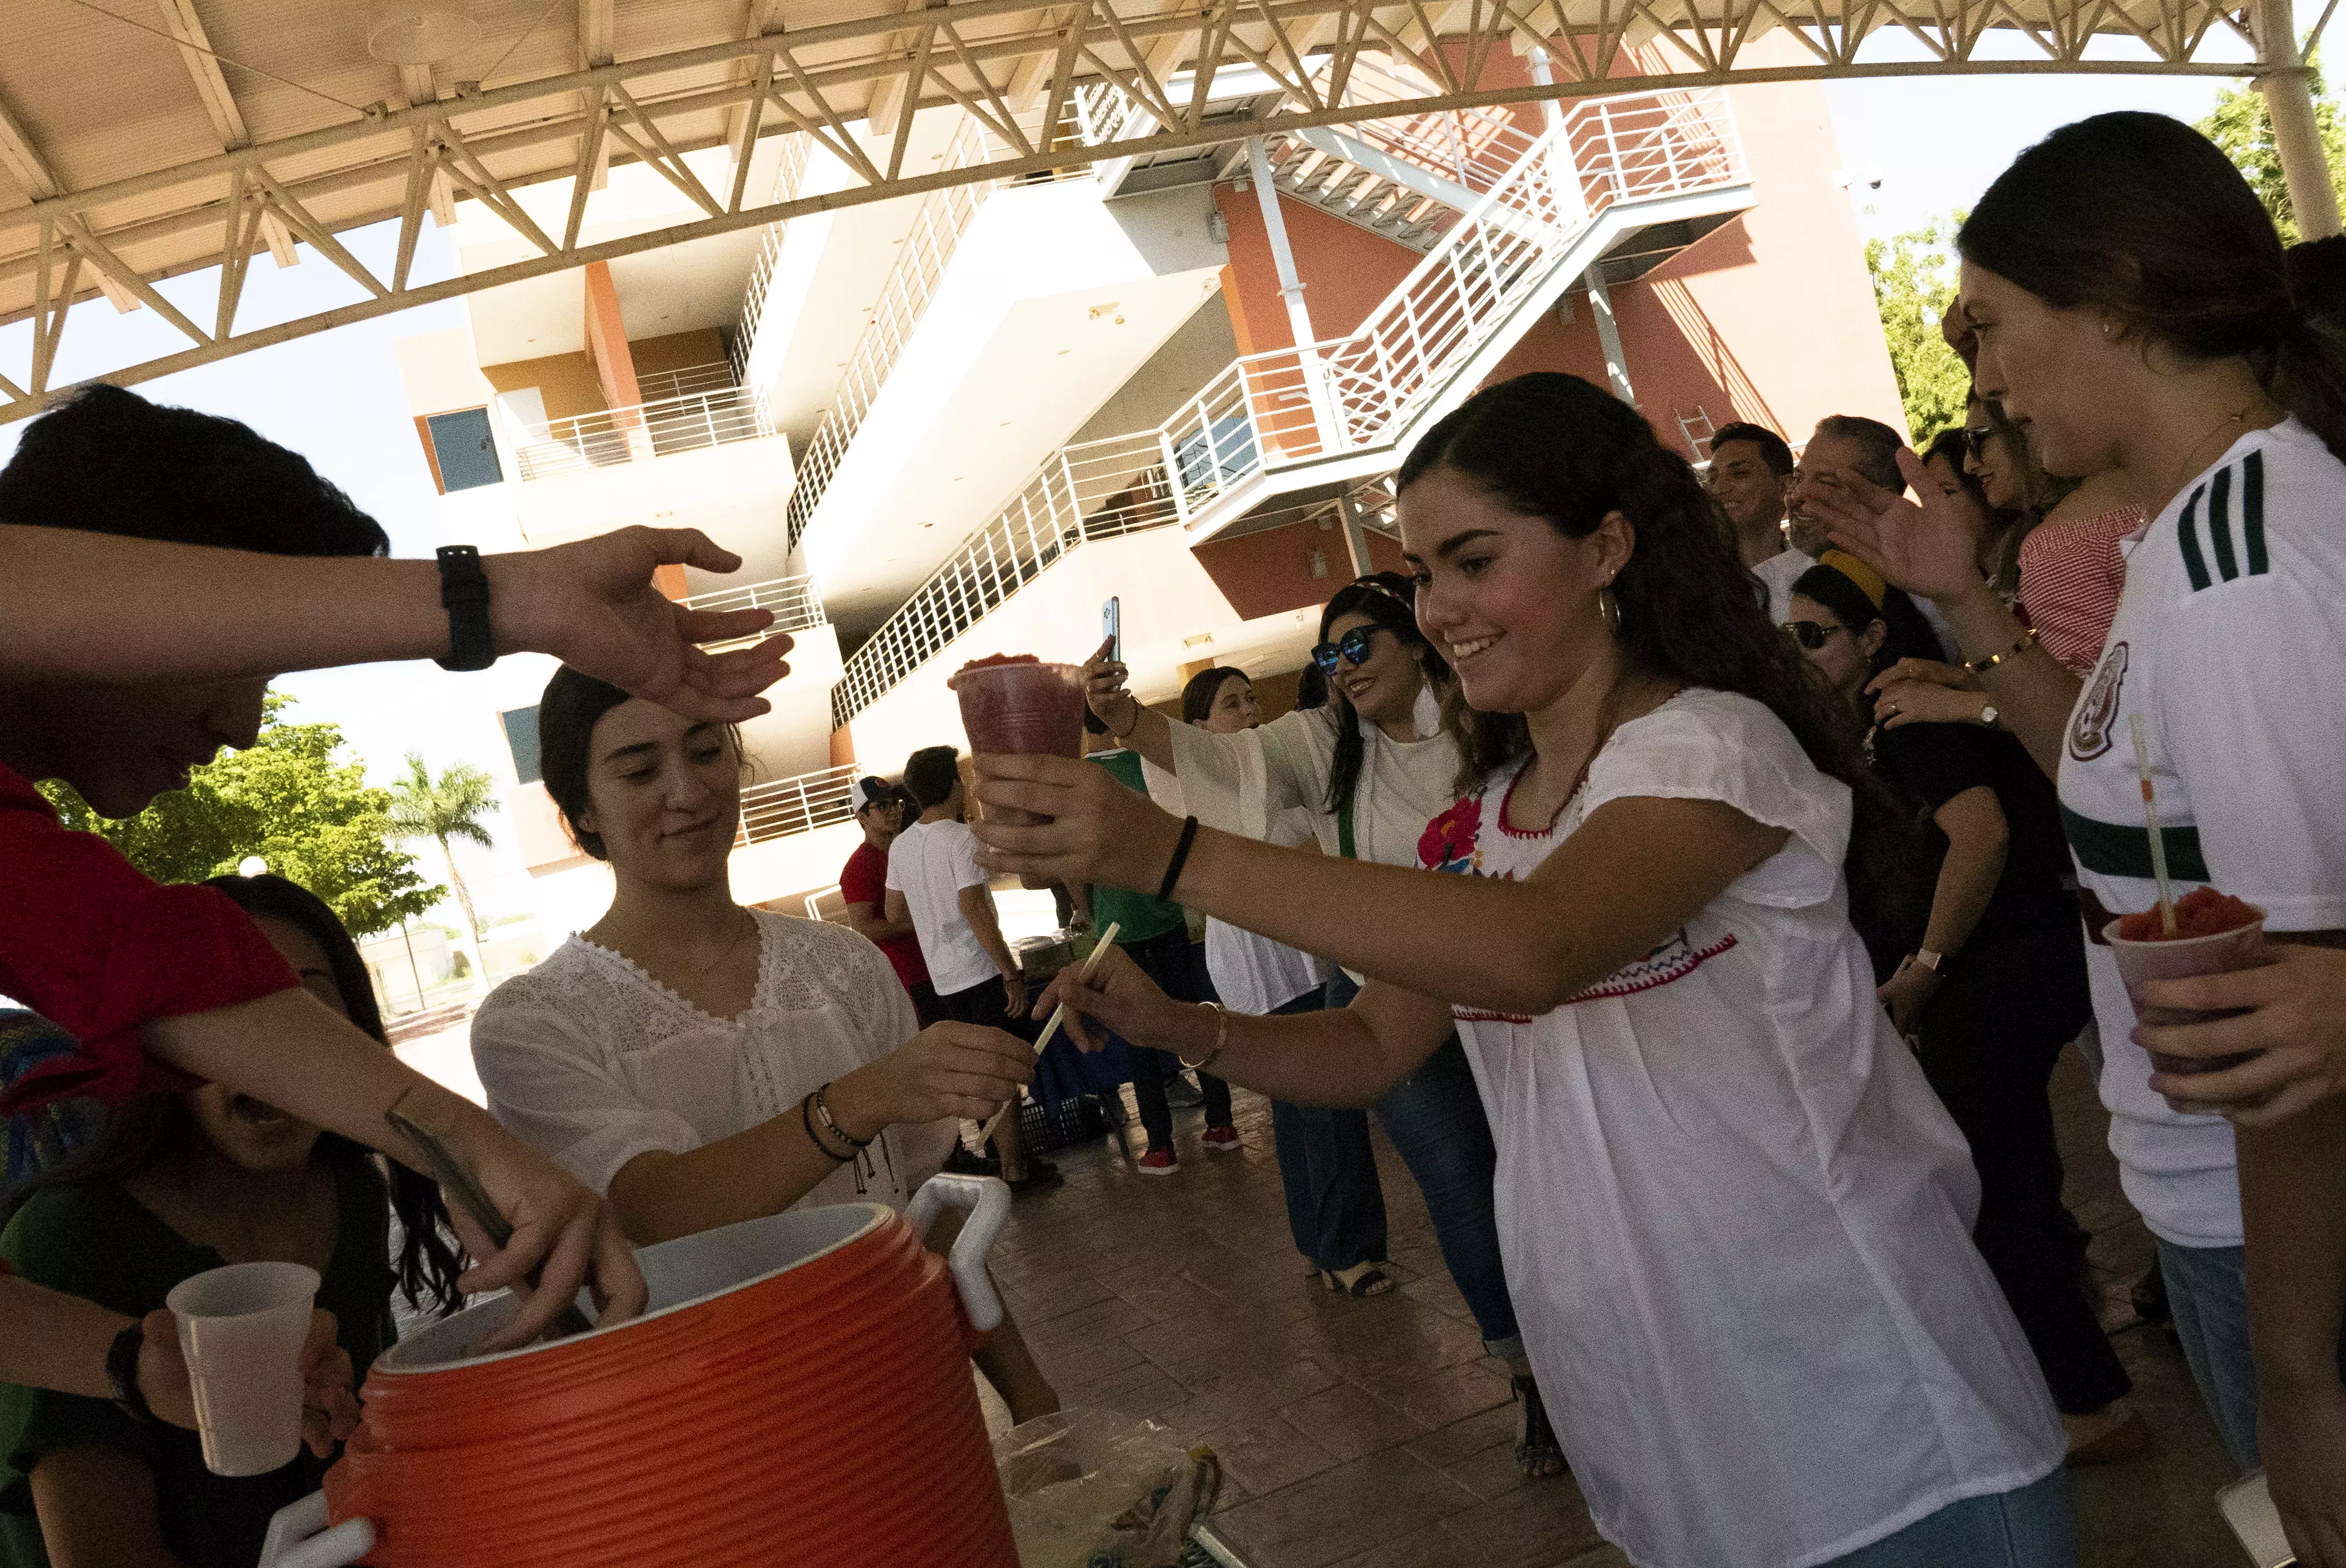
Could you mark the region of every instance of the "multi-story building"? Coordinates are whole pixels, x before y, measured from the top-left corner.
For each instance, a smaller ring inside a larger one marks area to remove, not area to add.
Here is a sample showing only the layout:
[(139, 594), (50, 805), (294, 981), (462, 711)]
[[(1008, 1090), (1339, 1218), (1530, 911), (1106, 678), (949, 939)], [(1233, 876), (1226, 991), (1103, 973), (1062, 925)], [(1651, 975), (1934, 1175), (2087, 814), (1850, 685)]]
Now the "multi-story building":
[[(1800, 438), (1827, 412), (1902, 417), (1821, 88), (1790, 84), (1664, 92), (1397, 117), (1089, 165), (838, 209), (470, 296), (471, 330), (406, 341), (401, 356), (414, 414), (457, 535), (489, 545), (545, 545), (638, 520), (700, 526), (748, 563), (735, 580), (664, 584), (697, 602), (772, 604), (799, 642), (791, 676), (744, 737), (757, 770), (735, 881), (745, 899), (795, 901), (829, 884), (855, 840), (846, 790), (857, 772), (895, 773), (914, 747), (964, 739), (945, 677), (968, 658), (1006, 651), (1077, 661), (1098, 643), (1103, 600), (1116, 596), (1137, 691), (1163, 701), (1197, 668), (1231, 663), (1272, 681), (1300, 667), (1324, 597), (1359, 572), (1398, 565), (1386, 482), (1414, 435), (1485, 382), (1546, 367), (1605, 381), (1698, 462), (1716, 426), (1747, 418)], [(535, 771), (535, 707), (544, 664), (503, 671), (495, 694), (514, 757), (508, 799), (550, 917), (588, 919), (607, 884), (564, 840)], [(649, 231), (688, 211), (684, 184), (642, 164), (616, 166), (584, 209), (589, 231)], [(835, 148), (797, 134), (760, 143), (746, 179), (802, 198), (851, 183)], [(999, 126), (958, 108), (929, 108), (903, 140), (908, 168), (982, 158)], [(1070, 95), (1058, 138), (1096, 146), (1127, 138), (1149, 106), (1106, 83)], [(1358, 102), (1422, 97), (1414, 63), (1362, 53), (1338, 81), (1320, 60), (1311, 90)], [(462, 202), (454, 239), (465, 270), (496, 265), (525, 242), (509, 218)], [(1266, 76), (1219, 72), (1209, 105), (1240, 112), (1285, 89)], [(573, 195), (560, 181), (521, 193), (525, 218), (560, 224)], [(684, 155), (705, 186), (732, 178), (722, 148)], [(1546, 79), (1538, 51), (1515, 61), (1525, 82)], [(1653, 68), (1624, 50), (1616, 76)], [(857, 151), (885, 158), (892, 133)]]

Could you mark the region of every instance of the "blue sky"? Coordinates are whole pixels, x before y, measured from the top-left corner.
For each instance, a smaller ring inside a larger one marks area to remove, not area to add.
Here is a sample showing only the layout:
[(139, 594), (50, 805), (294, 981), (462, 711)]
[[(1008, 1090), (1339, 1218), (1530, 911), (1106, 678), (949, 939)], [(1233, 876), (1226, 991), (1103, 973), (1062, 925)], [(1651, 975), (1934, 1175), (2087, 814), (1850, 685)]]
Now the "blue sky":
[[(145, 395), (237, 417), (303, 454), (384, 524), (400, 556), (425, 555), (448, 539), (403, 393), (392, 347), (396, 339), (463, 325), (464, 305), (451, 301), (339, 329), (141, 385)], [(1882, 177), (1879, 189), (1851, 188), (1864, 233), (1894, 234), (1971, 203), (2017, 151), (2064, 122), (2106, 110), (2142, 107), (2196, 120), (2227, 84), (2221, 77), (2034, 76), (1884, 79), (1829, 84), (1824, 87), (1846, 167)], [(406, 752), (420, 751), (436, 770), (463, 760), (495, 769), (502, 743), (493, 722), (452, 700), (457, 677), (423, 664), (291, 675), (278, 685), (300, 699), (299, 718), (339, 723), (380, 782), (400, 770)], [(142, 357), (176, 351), (185, 341), (147, 310), (121, 316), (96, 300), (76, 309), (63, 340), (57, 378), (62, 382)], [(306, 314), (362, 298), (358, 287), (305, 245), (300, 266), (280, 270), (258, 259), (246, 291), (240, 328)], [(460, 860), (484, 917), (525, 911), (530, 906), (530, 881), (496, 823), (497, 850), (464, 850)], [(160, 290), (199, 322), (212, 316), (211, 274), (166, 282)], [(436, 229), (427, 223), (413, 273), (419, 282), (449, 275), (454, 259)], [(29, 324), (0, 328), (0, 367), (17, 372), (28, 359)], [(394, 237), (390, 224), (345, 239), (372, 265), (386, 260)], [(21, 425), (0, 426), (0, 459), (12, 450)], [(436, 853), (424, 850), (425, 874), (439, 877)], [(1883, 38), (1870, 49), (1895, 50), (1896, 39)]]

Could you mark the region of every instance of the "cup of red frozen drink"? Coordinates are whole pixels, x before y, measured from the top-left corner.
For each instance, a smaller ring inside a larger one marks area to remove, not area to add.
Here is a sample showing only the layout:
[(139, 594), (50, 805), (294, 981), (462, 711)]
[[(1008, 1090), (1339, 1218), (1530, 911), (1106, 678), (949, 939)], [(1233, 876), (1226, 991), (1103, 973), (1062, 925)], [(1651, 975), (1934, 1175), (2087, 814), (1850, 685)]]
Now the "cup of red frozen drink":
[[(2123, 916), (2105, 926), (2103, 934), (2114, 955), (2121, 976), (2140, 1023), (2157, 1025), (2188, 1024), (2232, 1015), (2239, 1010), (2209, 1011), (2156, 1007), (2146, 1003), (2142, 989), (2149, 981), (2176, 979), (2260, 967), (2273, 961), (2263, 940), (2264, 910), (2203, 886), (2175, 901), (2176, 930), (2168, 934), (2157, 908)], [(2152, 1053), (2153, 1064), (2159, 1072), (2181, 1075), (2219, 1071), (2249, 1059), (2253, 1053), (2218, 1057), (2182, 1057)]]
[[(1030, 655), (1000, 655), (970, 662), (949, 679), (948, 687), (956, 693), (971, 752), (1082, 757), (1085, 684), (1081, 667), (1043, 662)], [(1029, 824), (1042, 820), (1030, 813), (994, 806), (986, 814), (1005, 823)]]

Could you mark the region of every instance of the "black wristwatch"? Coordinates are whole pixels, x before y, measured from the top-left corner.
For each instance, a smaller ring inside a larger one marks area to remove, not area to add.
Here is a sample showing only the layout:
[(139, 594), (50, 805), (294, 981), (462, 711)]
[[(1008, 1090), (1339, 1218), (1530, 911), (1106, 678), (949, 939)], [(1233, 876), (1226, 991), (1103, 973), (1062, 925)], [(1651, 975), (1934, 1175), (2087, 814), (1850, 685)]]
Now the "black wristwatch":
[(105, 1366), (116, 1407), (129, 1418), (144, 1426), (158, 1422), (138, 1383), (139, 1359), (145, 1340), (143, 1325), (135, 1321), (118, 1332), (110, 1345)]
[(450, 617), (450, 654), (434, 661), (446, 670), (464, 672), (487, 668), (496, 660), (489, 614), (490, 589), (478, 550), (470, 545), (441, 546), (435, 553), (441, 578), (441, 603)]

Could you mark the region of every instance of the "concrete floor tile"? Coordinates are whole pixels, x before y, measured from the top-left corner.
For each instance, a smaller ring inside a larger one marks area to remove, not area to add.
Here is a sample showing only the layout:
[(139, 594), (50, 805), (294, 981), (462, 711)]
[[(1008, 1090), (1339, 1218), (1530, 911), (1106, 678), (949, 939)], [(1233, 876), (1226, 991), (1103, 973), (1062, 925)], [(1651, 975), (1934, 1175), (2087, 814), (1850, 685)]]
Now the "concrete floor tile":
[(1322, 1568), (1408, 1534), (1476, 1504), (1472, 1495), (1414, 1457), (1396, 1450), (1367, 1455), (1240, 1505), (1221, 1515), (1218, 1524), (1256, 1568)]
[(1356, 1386), (1346, 1382), (1281, 1407), (1280, 1413), (1300, 1433), (1342, 1461), (1407, 1443), (1432, 1430), (1429, 1425)]

